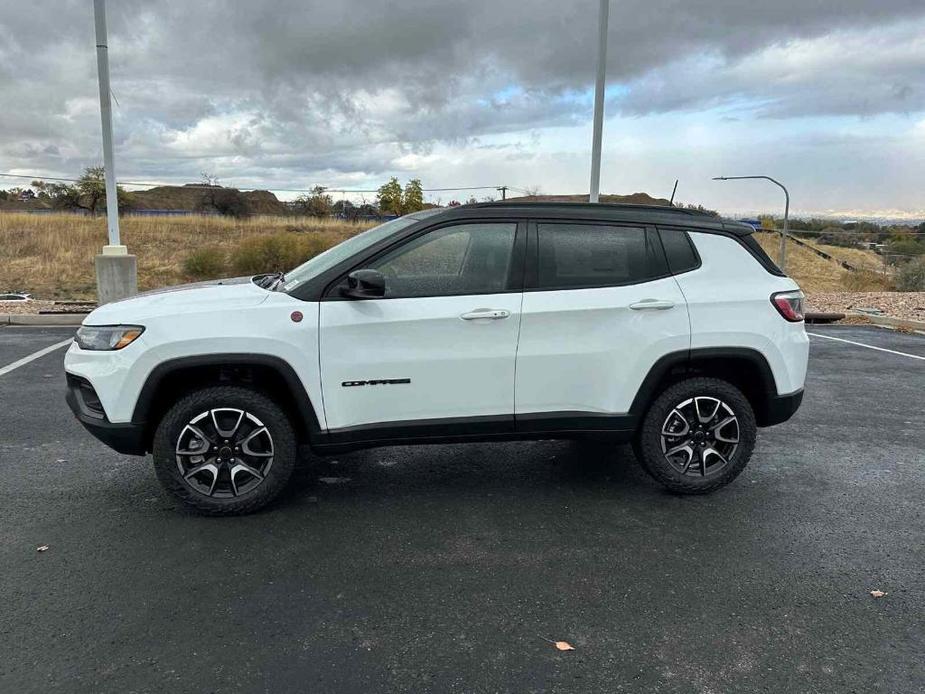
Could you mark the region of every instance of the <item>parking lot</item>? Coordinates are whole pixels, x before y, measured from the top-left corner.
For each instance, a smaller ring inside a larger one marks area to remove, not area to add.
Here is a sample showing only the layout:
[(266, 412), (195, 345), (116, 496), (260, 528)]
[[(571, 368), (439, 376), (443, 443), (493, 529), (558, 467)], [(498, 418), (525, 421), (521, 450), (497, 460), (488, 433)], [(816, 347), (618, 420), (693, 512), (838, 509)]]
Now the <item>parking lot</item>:
[[(813, 340), (806, 399), (794, 421), (761, 432), (753, 461), (736, 482), (711, 496), (681, 498), (666, 493), (639, 470), (629, 450), (579, 442), (539, 442), (382, 449), (340, 456), (299, 472), (290, 492), (266, 511), (244, 518), (208, 519), (181, 513), (161, 492), (148, 461), (114, 454), (83, 431), (63, 402), (62, 348), (4, 372), (4, 367), (68, 338), (73, 329), (0, 327), (0, 692), (258, 692), (403, 691), (925, 692), (925, 338), (870, 327), (812, 326)], [(567, 640), (576, 650), (561, 653), (548, 641)]]

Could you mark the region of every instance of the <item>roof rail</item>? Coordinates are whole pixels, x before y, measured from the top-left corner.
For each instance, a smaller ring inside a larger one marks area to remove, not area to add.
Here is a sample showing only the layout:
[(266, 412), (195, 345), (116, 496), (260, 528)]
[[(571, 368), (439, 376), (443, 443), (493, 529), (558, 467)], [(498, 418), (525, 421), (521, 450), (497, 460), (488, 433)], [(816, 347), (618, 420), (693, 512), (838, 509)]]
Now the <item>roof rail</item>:
[(712, 216), (699, 210), (683, 208), (665, 205), (655, 205), (624, 203), (612, 203), (604, 202), (594, 203), (579, 201), (494, 201), (473, 203), (464, 206), (474, 208), (505, 207), (518, 207), (541, 208), (581, 207), (591, 209), (598, 209), (603, 208), (650, 210), (665, 213), (672, 213), (693, 216)]

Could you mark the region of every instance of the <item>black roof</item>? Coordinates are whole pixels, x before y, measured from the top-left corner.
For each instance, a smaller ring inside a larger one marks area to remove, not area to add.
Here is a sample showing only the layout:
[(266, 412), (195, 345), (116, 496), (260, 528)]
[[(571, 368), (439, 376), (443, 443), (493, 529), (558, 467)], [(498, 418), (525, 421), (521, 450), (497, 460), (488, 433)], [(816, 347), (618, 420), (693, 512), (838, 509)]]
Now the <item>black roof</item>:
[(670, 206), (611, 203), (562, 202), (510, 201), (495, 201), (461, 206), (440, 210), (448, 216), (468, 217), (483, 214), (488, 210), (507, 216), (523, 215), (540, 216), (551, 218), (567, 218), (659, 224), (719, 230), (742, 236), (753, 234), (753, 226), (736, 221), (711, 216), (700, 211)]

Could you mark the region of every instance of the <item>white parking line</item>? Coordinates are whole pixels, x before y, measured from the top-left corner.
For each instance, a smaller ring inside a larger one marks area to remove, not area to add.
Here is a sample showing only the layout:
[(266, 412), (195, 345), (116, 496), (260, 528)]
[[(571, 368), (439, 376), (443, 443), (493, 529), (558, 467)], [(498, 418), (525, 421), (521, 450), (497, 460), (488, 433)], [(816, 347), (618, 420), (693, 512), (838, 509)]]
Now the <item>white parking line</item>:
[(4, 367), (0, 368), (0, 377), (13, 371), (18, 368), (27, 364), (67, 345), (71, 344), (73, 338), (68, 339), (52, 345), (27, 356)]
[(916, 355), (875, 346), (840, 338), (824, 335), (808, 332), (811, 336), (845, 343), (870, 349), (925, 361), (925, 356)]

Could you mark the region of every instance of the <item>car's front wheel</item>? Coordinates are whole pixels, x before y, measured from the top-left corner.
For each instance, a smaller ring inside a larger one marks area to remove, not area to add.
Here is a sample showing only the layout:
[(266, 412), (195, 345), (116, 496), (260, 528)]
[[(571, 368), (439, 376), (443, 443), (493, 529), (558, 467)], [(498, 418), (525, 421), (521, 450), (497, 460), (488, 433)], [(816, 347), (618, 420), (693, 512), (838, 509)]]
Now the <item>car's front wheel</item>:
[(153, 454), (156, 474), (165, 488), (186, 507), (206, 515), (238, 515), (252, 512), (266, 505), (284, 489), (295, 465), (297, 449), (293, 427), (285, 414), (272, 400), (261, 393), (237, 386), (216, 386), (193, 392), (177, 401), (162, 418), (154, 437)]
[(688, 494), (707, 493), (729, 483), (739, 475), (750, 459), (756, 439), (757, 428), (752, 407), (741, 391), (730, 383), (714, 378), (699, 377), (686, 380), (669, 387), (653, 402), (644, 419), (634, 447), (644, 469), (671, 491)]

